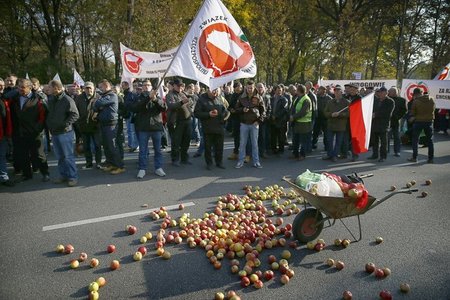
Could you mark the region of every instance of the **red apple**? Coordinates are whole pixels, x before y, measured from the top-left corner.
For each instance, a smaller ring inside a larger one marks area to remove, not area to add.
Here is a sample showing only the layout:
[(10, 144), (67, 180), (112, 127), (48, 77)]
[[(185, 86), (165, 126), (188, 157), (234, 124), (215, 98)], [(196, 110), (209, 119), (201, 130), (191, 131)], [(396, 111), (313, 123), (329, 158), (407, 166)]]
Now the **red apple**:
[(131, 225), (127, 227), (127, 231), (129, 235), (132, 235), (136, 233), (137, 231), (137, 227), (133, 226), (132, 227)]
[(113, 260), (110, 265), (111, 270), (117, 270), (120, 266), (120, 264), (118, 260)]
[(370, 274), (374, 272), (376, 268), (375, 264), (370, 262), (366, 264), (365, 267), (366, 272)]
[(246, 287), (250, 285), (251, 281), (250, 280), (247, 276), (245, 276), (241, 278), (241, 285), (242, 287)]
[(111, 244), (107, 246), (107, 252), (110, 253), (114, 253), (116, 250), (116, 246), (112, 244)]
[(379, 294), (379, 295), (382, 300), (391, 300), (392, 298), (392, 296), (390, 292), (386, 290), (382, 290)]
[(98, 266), (99, 264), (99, 260), (95, 258), (93, 258), (90, 260), (90, 264), (91, 268), (94, 268)]
[(64, 251), (66, 254), (70, 254), (74, 252), (74, 248), (71, 244), (67, 244), (64, 249)]
[(80, 262), (84, 262), (88, 257), (88, 256), (85, 252), (81, 252), (83, 253), (80, 253), (80, 255), (78, 259)]
[(269, 255), (268, 260), (269, 264), (273, 264), (272, 263), (277, 261), (277, 260), (276, 256), (272, 255)]
[(378, 267), (375, 271), (375, 276), (378, 278), (383, 278), (385, 275), (383, 270), (379, 268)]
[(337, 261), (335, 266), (337, 270), (342, 270), (345, 266), (344, 262), (340, 261)]
[(260, 280), (258, 280), (253, 283), (255, 284), (253, 284), (256, 289), (260, 289), (263, 288), (264, 285), (262, 281)]
[(351, 292), (347, 290), (348, 291), (344, 291), (343, 295), (343, 299), (346, 300), (351, 300), (352, 298), (352, 294)]
[(290, 278), (286, 275), (285, 274), (280, 277), (280, 282), (284, 285), (288, 283), (289, 283)]
[(274, 272), (271, 270), (266, 270), (264, 273), (264, 278), (267, 280), (271, 280), (274, 276)]
[(142, 246), (138, 248), (138, 252), (139, 252), (144, 256), (146, 255), (148, 250), (147, 249), (145, 246)]

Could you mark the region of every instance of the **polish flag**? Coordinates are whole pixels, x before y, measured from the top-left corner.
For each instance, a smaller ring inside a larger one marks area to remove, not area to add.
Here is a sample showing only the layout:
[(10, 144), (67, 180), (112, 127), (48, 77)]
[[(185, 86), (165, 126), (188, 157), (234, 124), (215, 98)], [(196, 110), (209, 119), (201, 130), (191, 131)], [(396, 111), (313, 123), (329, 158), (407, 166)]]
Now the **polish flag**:
[(362, 153), (368, 151), (370, 139), (371, 131), (372, 118), (374, 98), (374, 93), (370, 93), (370, 94), (362, 98), (354, 100), (349, 106), (351, 138), (353, 153), (357, 154)]
[(450, 76), (449, 72), (450, 68), (450, 63), (446, 66), (445, 66), (441, 72), (437, 74), (434, 80), (450, 80)]

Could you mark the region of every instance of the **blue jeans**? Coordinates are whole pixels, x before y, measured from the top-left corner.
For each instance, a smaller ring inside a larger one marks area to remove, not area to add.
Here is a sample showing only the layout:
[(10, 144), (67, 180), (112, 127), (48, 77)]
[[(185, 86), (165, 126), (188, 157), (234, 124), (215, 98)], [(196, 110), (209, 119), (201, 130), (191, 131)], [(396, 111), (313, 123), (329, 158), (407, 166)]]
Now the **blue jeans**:
[(102, 157), (101, 142), (100, 131), (98, 130), (97, 132), (93, 133), (83, 133), (83, 141), (84, 153), (86, 161), (88, 165), (93, 163), (93, 152), (95, 156), (95, 162), (100, 165)]
[(8, 143), (6, 138), (2, 138), (1, 140), (0, 138), (0, 182), (4, 182), (9, 180), (8, 174), (7, 171), (7, 164), (6, 155), (8, 148)]
[(61, 178), (69, 180), (75, 180), (78, 178), (77, 169), (75, 161), (73, 141), (74, 139), (74, 132), (73, 130), (63, 134), (52, 135), (53, 149), (56, 157), (58, 161), (58, 168)]
[(137, 135), (139, 143), (139, 160), (138, 164), (139, 170), (147, 170), (148, 164), (148, 154), (149, 156), (148, 143), (151, 137), (152, 141), (154, 152), (154, 166), (155, 170), (162, 167), (163, 161), (163, 156), (161, 150), (161, 143), (162, 131), (137, 131)]
[(134, 123), (131, 123), (131, 117), (126, 119), (127, 132), (128, 142), (128, 147), (133, 149), (138, 147), (138, 141), (135, 129)]
[(201, 136), (199, 126), (199, 122), (197, 118), (193, 117), (192, 120), (192, 130), (191, 139), (195, 141), (196, 142), (201, 142)]
[(428, 159), (433, 159), (434, 157), (433, 131), (433, 122), (420, 122), (416, 121), (413, 123), (412, 142), (413, 154), (413, 158), (417, 158), (418, 154), (418, 150), (419, 136), (421, 131), (424, 130), (424, 131), (426, 138), (426, 144), (428, 147)]
[(344, 137), (346, 133), (345, 131), (339, 132), (341, 131), (336, 131), (328, 130), (326, 139), (327, 141), (327, 146), (328, 152), (327, 150), (327, 155), (332, 158), (337, 157), (340, 151)]
[(240, 123), (240, 135), (239, 158), (239, 162), (243, 162), (246, 154), (246, 148), (249, 136), (250, 137), (251, 145), (252, 158), (253, 164), (259, 163), (258, 139), (259, 125), (257, 124), (248, 124)]

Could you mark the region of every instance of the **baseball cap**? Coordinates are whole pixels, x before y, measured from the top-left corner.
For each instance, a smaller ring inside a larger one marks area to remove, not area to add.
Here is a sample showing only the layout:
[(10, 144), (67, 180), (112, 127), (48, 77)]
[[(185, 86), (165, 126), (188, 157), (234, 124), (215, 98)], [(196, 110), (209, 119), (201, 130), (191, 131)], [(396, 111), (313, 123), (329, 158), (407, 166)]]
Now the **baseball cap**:
[(94, 86), (93, 82), (87, 81), (86, 83), (85, 81), (84, 88), (90, 87), (91, 88), (95, 88), (95, 84)]
[(178, 85), (179, 86), (183, 84), (183, 81), (181, 79), (177, 78), (175, 79), (174, 79), (173, 83), (174, 85)]

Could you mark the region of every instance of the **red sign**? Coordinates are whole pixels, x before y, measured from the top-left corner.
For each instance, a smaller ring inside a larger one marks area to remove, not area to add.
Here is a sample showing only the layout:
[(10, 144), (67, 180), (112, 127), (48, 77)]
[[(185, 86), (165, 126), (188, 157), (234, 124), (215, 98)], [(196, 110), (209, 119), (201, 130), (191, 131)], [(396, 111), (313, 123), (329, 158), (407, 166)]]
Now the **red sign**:
[[(201, 62), (207, 68), (213, 70), (212, 77), (214, 78), (223, 76), (227, 74), (235, 72), (241, 68), (245, 67), (249, 63), (253, 56), (252, 50), (249, 44), (236, 35), (225, 23), (215, 23), (205, 28), (200, 37), (198, 45)], [(234, 44), (241, 48), (242, 54), (237, 59), (231, 56), (219, 48), (208, 40), (208, 38), (214, 31), (219, 32), (225, 32), (230, 40), (234, 42)]]
[(143, 62), (143, 58), (142, 58), (134, 53), (129, 51), (126, 51), (123, 53), (124, 57), (125, 66), (129, 72), (135, 74), (139, 74), (141, 70), (141, 63)]
[(424, 93), (428, 93), (428, 86), (422, 82), (417, 82), (419, 83), (413, 83), (409, 84), (406, 88), (406, 92), (407, 100), (410, 101), (412, 100), (413, 96), (413, 92), (415, 88), (420, 88), (422, 89)]

